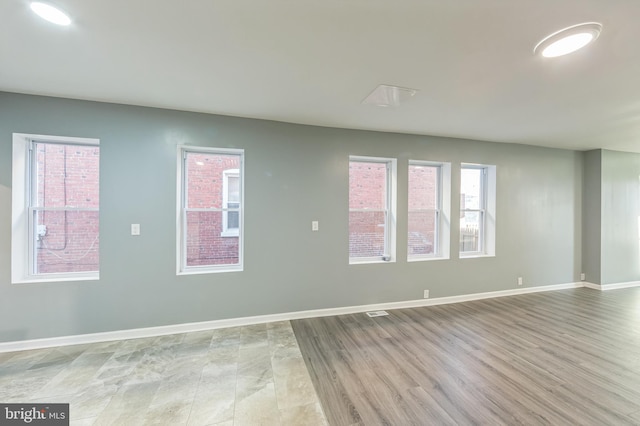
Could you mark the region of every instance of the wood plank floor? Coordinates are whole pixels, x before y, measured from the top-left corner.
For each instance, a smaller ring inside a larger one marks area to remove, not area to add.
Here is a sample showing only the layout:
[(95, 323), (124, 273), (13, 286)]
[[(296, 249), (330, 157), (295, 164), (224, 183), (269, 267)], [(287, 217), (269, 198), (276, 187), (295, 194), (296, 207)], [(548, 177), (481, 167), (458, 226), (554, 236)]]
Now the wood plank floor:
[(291, 321), (294, 331), (329, 424), (334, 425), (411, 425), (470, 424), (636, 425), (640, 425), (640, 288), (602, 292), (583, 288), (446, 305), (388, 311), (390, 316), (374, 318), (359, 314)]

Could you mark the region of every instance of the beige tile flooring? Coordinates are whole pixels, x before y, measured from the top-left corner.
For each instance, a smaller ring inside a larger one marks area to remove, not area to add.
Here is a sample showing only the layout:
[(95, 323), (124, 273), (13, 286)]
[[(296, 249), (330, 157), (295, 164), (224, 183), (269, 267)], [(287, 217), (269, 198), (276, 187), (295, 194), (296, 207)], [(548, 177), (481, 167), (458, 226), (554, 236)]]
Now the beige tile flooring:
[(0, 402), (70, 403), (71, 425), (327, 425), (289, 321), (273, 323), (182, 334), (0, 354)]

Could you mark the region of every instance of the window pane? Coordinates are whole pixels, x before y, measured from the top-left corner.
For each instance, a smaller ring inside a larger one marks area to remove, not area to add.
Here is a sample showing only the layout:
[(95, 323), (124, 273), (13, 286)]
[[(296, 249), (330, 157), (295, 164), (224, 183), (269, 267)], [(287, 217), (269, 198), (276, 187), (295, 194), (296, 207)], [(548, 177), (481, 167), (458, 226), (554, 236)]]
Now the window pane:
[(482, 185), (482, 169), (472, 168), (462, 168), (461, 173), (461, 210), (468, 209), (482, 209), (481, 203)]
[(387, 176), (387, 167), (385, 163), (350, 161), (349, 172), (349, 209), (365, 209), (384, 210), (388, 207), (386, 206)]
[(231, 204), (235, 203), (239, 203), (240, 199), (240, 195), (239, 176), (228, 176), (228, 200), (229, 208), (232, 208)]
[(439, 167), (435, 166), (409, 165), (409, 180), (408, 185), (409, 207), (409, 211), (420, 210), (433, 210), (438, 208), (437, 204), (438, 196), (438, 173)]
[(436, 245), (436, 220), (437, 218), (435, 209), (428, 211), (416, 211), (408, 213), (408, 255), (429, 255), (435, 253)]
[(425, 165), (409, 164), (408, 194), (408, 256), (417, 255), (435, 255), (437, 232), (437, 221), (436, 210), (438, 209), (439, 167)]
[[(223, 204), (224, 170), (240, 169), (240, 155), (231, 155), (187, 152), (186, 157), (186, 180), (187, 208), (222, 208)], [(239, 178), (236, 185), (238, 197), (237, 201), (239, 201)]]
[(370, 212), (349, 212), (349, 253), (350, 257), (382, 257), (385, 253), (385, 213), (381, 211), (374, 211)]
[(480, 228), (482, 224), (482, 213), (478, 211), (472, 212), (462, 212), (463, 216), (460, 222), (460, 252), (479, 252), (480, 250), (479, 238), (480, 234)]
[[(239, 237), (222, 237), (222, 216), (225, 212), (217, 211), (211, 211), (201, 212), (187, 211), (186, 214), (186, 266), (226, 265), (239, 263)], [(227, 212), (230, 214), (238, 212)]]
[[(234, 229), (239, 229), (239, 211), (228, 211), (224, 213), (227, 215), (227, 230)], [(228, 203), (228, 208), (233, 209), (239, 208), (239, 203)]]
[(99, 211), (44, 211), (34, 211), (34, 222), (35, 226), (33, 234), (35, 251), (34, 252), (34, 274), (56, 273), (90, 272), (99, 270)]
[(33, 201), (37, 207), (58, 207), (99, 208), (99, 147), (51, 143), (34, 143), (35, 157), (35, 189), (34, 193), (35, 197)]

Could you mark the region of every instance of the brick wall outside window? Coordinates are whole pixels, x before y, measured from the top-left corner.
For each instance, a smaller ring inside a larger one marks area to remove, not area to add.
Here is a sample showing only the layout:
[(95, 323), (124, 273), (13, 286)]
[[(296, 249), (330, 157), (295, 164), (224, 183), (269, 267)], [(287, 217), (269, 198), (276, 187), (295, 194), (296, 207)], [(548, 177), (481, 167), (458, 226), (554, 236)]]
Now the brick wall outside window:
[(408, 256), (412, 255), (433, 254), (436, 247), (436, 215), (434, 211), (437, 206), (437, 194), (438, 176), (436, 167), (424, 166), (416, 166), (410, 165), (409, 169), (408, 216)]
[(35, 206), (46, 208), (36, 214), (35, 238), (36, 273), (55, 273), (99, 271), (99, 211), (53, 211), (45, 209), (55, 207), (99, 208), (99, 148), (95, 146), (83, 146), (41, 143), (36, 143), (35, 148), (36, 159)]
[[(194, 266), (235, 264), (239, 263), (239, 236), (222, 236), (223, 230), (223, 212), (217, 211), (208, 211), (206, 212), (187, 212), (187, 266)], [(187, 201), (187, 208), (223, 208), (223, 198), (224, 170), (240, 169), (240, 158), (236, 155), (227, 155), (189, 152), (187, 156), (186, 165), (188, 176)]]

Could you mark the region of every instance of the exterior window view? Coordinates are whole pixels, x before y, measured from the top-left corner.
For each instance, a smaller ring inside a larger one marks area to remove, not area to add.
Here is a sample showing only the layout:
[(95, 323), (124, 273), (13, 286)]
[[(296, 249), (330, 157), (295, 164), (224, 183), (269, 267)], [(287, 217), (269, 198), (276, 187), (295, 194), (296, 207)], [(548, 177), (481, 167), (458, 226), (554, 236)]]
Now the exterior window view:
[(99, 266), (99, 146), (41, 142), (33, 141), (31, 148), (30, 204), (29, 213), (31, 275), (87, 272), (98, 272)]
[(416, 258), (423, 257), (434, 257), (439, 251), (438, 243), (440, 231), (439, 227), (441, 208), (440, 184), (441, 180), (441, 167), (437, 165), (422, 164), (417, 162), (410, 162), (409, 167), (408, 190), (408, 256)]
[(461, 170), (460, 213), (460, 250), (461, 254), (475, 254), (483, 252), (483, 240), (484, 236), (486, 203), (485, 184), (486, 169), (484, 167), (472, 166), (463, 166)]
[(389, 254), (388, 239), (390, 197), (389, 190), (389, 163), (385, 161), (376, 161), (360, 159), (353, 157), (349, 164), (349, 255), (351, 260), (387, 260)]
[(229, 152), (183, 151), (182, 214), (182, 269), (227, 266), (241, 266), (242, 186), (242, 154)]

